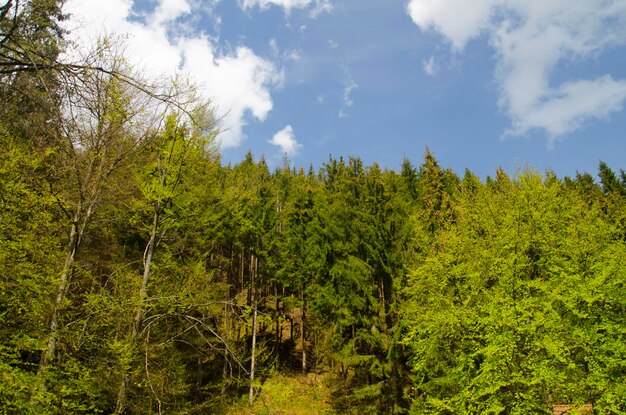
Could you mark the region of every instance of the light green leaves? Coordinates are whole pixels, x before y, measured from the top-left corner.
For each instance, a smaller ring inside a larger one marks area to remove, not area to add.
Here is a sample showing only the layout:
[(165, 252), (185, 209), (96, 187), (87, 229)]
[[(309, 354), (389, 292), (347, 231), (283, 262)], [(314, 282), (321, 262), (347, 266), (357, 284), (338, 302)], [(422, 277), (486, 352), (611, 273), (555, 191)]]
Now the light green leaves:
[[(622, 337), (617, 333), (606, 336), (607, 327), (618, 328), (623, 323), (613, 310), (623, 310), (623, 303), (611, 304), (604, 287), (614, 282), (613, 292), (622, 292), (624, 274), (619, 257), (625, 252), (623, 244), (614, 242), (611, 229), (597, 211), (589, 208), (574, 194), (566, 191), (557, 180), (543, 180), (539, 175), (527, 171), (511, 181), (500, 171), (495, 182), (463, 194), (457, 208), (458, 216), (454, 226), (436, 233), (433, 247), (413, 274), (406, 292), (408, 299), (404, 322), (404, 343), (413, 349), (412, 364), (422, 398), (417, 399), (416, 407), (441, 413), (443, 406), (452, 406), (455, 412), (472, 413), (547, 413), (552, 403), (559, 401), (586, 401), (610, 392), (592, 384), (596, 370), (589, 367), (588, 362), (599, 360), (603, 369), (612, 368), (598, 376), (612, 379), (624, 370), (608, 357), (599, 343)], [(611, 348), (616, 354), (621, 348), (616, 345)]]

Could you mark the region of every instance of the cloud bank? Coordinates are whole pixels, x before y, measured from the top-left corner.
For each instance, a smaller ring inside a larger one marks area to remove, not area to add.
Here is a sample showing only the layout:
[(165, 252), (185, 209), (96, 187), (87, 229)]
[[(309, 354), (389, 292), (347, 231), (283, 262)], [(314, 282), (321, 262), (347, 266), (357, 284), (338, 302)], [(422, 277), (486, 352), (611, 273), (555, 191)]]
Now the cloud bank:
[(273, 107), (271, 89), (282, 81), (282, 73), (273, 63), (260, 57), (247, 47), (239, 46), (231, 50), (220, 50), (216, 40), (204, 34), (190, 29), (189, 23), (200, 10), (198, 3), (185, 0), (159, 0), (154, 9), (141, 15), (133, 14), (133, 0), (68, 0), (64, 11), (71, 13), (70, 24), (79, 26), (70, 28), (70, 39), (80, 44), (92, 43), (104, 34), (125, 35), (129, 37), (127, 56), (133, 65), (144, 69), (150, 77), (173, 76), (178, 73), (187, 74), (200, 85), (205, 97), (212, 100), (222, 118), (222, 132), (219, 136), (222, 148), (238, 146), (245, 137), (242, 129), (252, 118), (263, 122)]
[(534, 130), (544, 130), (548, 136), (551, 144), (558, 138), (574, 131), (590, 120), (607, 118), (613, 113), (621, 111), (626, 97), (626, 79), (616, 79), (608, 72), (595, 78), (567, 80), (556, 84), (551, 80), (559, 64), (597, 58), (606, 49), (626, 44), (626, 2), (621, 0), (498, 0), (410, 0), (407, 11), (414, 23), (423, 31), (435, 30), (449, 41), (454, 52), (461, 52), (469, 40), (482, 35), (487, 36), (494, 50), (497, 61), (495, 76), (499, 86), (499, 106), (511, 121), (511, 127), (504, 135), (523, 136)]

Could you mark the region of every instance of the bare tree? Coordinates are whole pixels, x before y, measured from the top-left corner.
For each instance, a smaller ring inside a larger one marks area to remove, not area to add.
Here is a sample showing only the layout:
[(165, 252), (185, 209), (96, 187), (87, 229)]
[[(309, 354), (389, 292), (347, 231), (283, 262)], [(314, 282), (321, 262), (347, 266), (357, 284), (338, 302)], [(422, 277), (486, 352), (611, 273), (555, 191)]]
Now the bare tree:
[[(45, 390), (45, 375), (56, 354), (58, 341), (61, 335), (60, 320), (70, 285), (78, 251), (91, 219), (104, 192), (110, 184), (111, 175), (132, 158), (141, 148), (154, 139), (168, 111), (168, 102), (159, 99), (160, 92), (155, 89), (130, 72), (121, 50), (114, 44), (104, 42), (84, 59), (88, 66), (107, 67), (111, 70), (86, 70), (80, 73), (66, 76), (60, 84), (61, 105), (58, 113), (59, 121), (55, 123), (60, 161), (58, 165), (57, 177), (51, 178), (50, 187), (67, 222), (67, 241), (65, 245), (65, 257), (59, 275), (57, 288), (48, 326), (47, 346), (42, 354), (38, 372), (41, 383), (41, 390)], [(172, 101), (178, 96), (176, 87), (172, 86), (167, 93)], [(124, 73), (125, 78), (115, 75)], [(134, 79), (125, 83), (124, 79)]]

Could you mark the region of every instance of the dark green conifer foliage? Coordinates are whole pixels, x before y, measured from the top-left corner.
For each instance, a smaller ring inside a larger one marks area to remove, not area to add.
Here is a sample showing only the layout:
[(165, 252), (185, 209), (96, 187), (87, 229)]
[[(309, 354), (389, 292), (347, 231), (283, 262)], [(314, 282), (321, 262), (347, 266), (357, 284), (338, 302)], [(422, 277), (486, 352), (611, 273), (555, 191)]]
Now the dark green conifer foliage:
[(617, 175), (606, 163), (601, 161), (599, 164), (599, 171), (598, 175), (600, 178), (603, 190), (604, 190), (605, 194), (609, 194), (613, 193), (620, 196), (626, 197), (626, 187), (623, 180), (624, 176), (622, 170), (622, 181)]
[(423, 162), (418, 172), (419, 196), (421, 215), (425, 230), (431, 234), (453, 219), (454, 209), (454, 194), (457, 190), (458, 178), (454, 173), (449, 170), (444, 170), (439, 166), (438, 162), (428, 149), (426, 149)]
[(412, 164), (409, 159), (405, 157), (403, 160), (400, 174), (403, 179), (405, 189), (409, 196), (411, 200), (417, 200), (419, 195), (418, 188), (418, 181), (417, 172)]

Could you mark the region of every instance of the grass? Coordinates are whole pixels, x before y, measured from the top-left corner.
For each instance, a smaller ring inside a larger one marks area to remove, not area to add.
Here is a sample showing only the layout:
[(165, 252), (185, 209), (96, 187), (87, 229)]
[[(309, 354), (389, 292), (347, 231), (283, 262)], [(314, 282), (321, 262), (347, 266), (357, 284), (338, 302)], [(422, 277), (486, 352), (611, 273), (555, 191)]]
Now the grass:
[(294, 375), (276, 374), (264, 380), (257, 392), (253, 406), (248, 405), (248, 396), (242, 396), (240, 400), (224, 408), (223, 415), (304, 415), (309, 414), (332, 415), (336, 414), (330, 404), (330, 391), (326, 385), (326, 376), (314, 374), (302, 375)]

